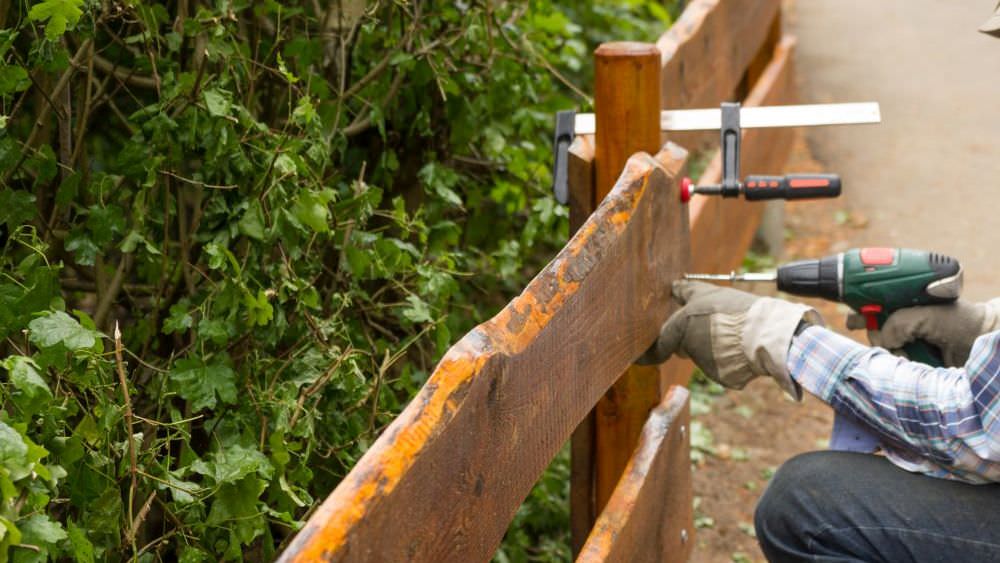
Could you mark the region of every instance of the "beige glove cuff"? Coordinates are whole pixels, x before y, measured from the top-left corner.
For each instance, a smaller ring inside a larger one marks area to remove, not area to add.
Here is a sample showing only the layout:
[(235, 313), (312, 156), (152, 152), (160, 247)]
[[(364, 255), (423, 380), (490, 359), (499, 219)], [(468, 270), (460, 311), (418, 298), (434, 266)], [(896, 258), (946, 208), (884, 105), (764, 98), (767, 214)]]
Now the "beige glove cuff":
[(1000, 298), (995, 298), (985, 303), (985, 311), (982, 328), (981, 327), (980, 335), (1000, 330)]
[(802, 398), (801, 388), (790, 376), (786, 363), (794, 332), (799, 322), (803, 320), (822, 326), (822, 319), (815, 310), (807, 306), (771, 298), (763, 298), (756, 301), (745, 314), (727, 315), (713, 315), (711, 325), (713, 353), (719, 373), (719, 380), (727, 386), (739, 389), (756, 376), (771, 375), (792, 398), (798, 401)]

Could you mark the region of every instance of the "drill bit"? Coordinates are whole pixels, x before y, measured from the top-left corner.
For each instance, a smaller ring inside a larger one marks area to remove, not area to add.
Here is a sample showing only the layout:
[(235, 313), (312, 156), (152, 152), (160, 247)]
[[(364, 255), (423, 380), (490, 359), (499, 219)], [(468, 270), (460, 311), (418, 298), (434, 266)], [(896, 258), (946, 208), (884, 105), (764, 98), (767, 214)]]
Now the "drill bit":
[(774, 282), (777, 278), (776, 272), (750, 273), (738, 273), (733, 271), (728, 274), (710, 274), (688, 273), (683, 276), (685, 280), (716, 281), (743, 282)]

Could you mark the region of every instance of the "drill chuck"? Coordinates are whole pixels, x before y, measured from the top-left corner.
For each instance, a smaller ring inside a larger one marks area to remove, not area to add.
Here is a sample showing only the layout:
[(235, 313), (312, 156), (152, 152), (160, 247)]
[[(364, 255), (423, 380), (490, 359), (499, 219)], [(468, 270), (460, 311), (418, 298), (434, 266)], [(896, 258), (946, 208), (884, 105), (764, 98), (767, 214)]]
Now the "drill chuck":
[(835, 301), (841, 301), (843, 296), (842, 280), (843, 276), (843, 254), (837, 254), (817, 259), (809, 259), (792, 262), (782, 266), (777, 271), (777, 287), (779, 291), (802, 296), (817, 297)]

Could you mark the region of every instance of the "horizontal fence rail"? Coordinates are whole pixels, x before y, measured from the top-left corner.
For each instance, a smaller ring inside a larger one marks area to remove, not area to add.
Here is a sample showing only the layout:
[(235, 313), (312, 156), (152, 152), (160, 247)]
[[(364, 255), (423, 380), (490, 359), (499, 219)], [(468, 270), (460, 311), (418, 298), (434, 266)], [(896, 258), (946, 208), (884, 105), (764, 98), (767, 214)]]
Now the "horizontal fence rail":
[(684, 209), (671, 203), (678, 197), (675, 176), (685, 157), (684, 150), (671, 146), (655, 158), (641, 153), (631, 158), (611, 193), (568, 244), (516, 298), (496, 316), (469, 333), (447, 352), (424, 387), (314, 514), (283, 555), (282, 561), (342, 560), (361, 561), (484, 561), (492, 556), (519, 504), (575, 427), (619, 374), (653, 341), (669, 307), (669, 281), (680, 274), (676, 248), (686, 245)]

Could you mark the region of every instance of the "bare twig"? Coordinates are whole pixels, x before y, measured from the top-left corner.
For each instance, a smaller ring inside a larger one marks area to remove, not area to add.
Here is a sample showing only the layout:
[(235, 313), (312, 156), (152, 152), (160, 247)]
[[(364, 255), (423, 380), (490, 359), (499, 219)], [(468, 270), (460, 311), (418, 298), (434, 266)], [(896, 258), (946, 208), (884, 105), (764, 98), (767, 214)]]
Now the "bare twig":
[[(53, 108), (52, 99), (58, 97), (67, 86), (72, 76), (83, 59), (89, 52), (93, 40), (87, 39), (80, 47), (75, 54), (68, 67), (60, 77), (51, 93), (47, 94), (50, 103), (41, 107), (36, 118), (35, 123), (25, 143), (26, 147), (33, 147), (41, 130)], [(24, 151), (17, 163), (6, 171), (0, 180), (0, 184), (5, 184), (20, 167), (28, 156), (28, 151)]]
[[(115, 345), (114, 352), (117, 371), (124, 399), (124, 416), (126, 423), (129, 454), (131, 481), (128, 499), (128, 513), (130, 519), (134, 517), (134, 498), (137, 487), (137, 457), (133, 435), (133, 416), (130, 396), (122, 352), (123, 347), (121, 339), (121, 333), (117, 321), (114, 330), (114, 339)], [(133, 551), (133, 557), (135, 557), (137, 550), (134, 533), (130, 531), (129, 538)]]
[(117, 79), (130, 86), (147, 89), (159, 90), (160, 84), (159, 76), (149, 76), (138, 74), (132, 69), (128, 69), (110, 61), (95, 53), (92, 58), (94, 67), (102, 73), (108, 75), (112, 75)]
[(150, 510), (151, 506), (157, 495), (156, 491), (154, 490), (149, 495), (141, 508), (132, 521), (126, 537), (130, 543), (134, 542), (138, 535), (138, 531), (145, 520)]
[[(369, 111), (363, 117), (359, 116), (349, 125), (342, 130), (343, 134), (347, 137), (355, 136), (365, 131), (373, 125), (373, 111)], [(405, 73), (400, 72), (395, 77), (388, 91), (380, 103), (380, 107), (385, 107), (397, 94), (402, 83)]]
[(166, 170), (159, 170), (159, 173), (165, 175), (172, 177), (185, 183), (205, 188), (226, 190), (237, 189), (239, 185), (223, 185), (209, 184), (196, 180), (183, 177), (173, 172)]
[(303, 409), (304, 404), (307, 399), (321, 389), (330, 379), (339, 368), (345, 359), (353, 355), (355, 349), (348, 347), (327, 370), (326, 372), (315, 381), (307, 388), (301, 392), (296, 403), (295, 409), (289, 423), (289, 427), (294, 428)]

